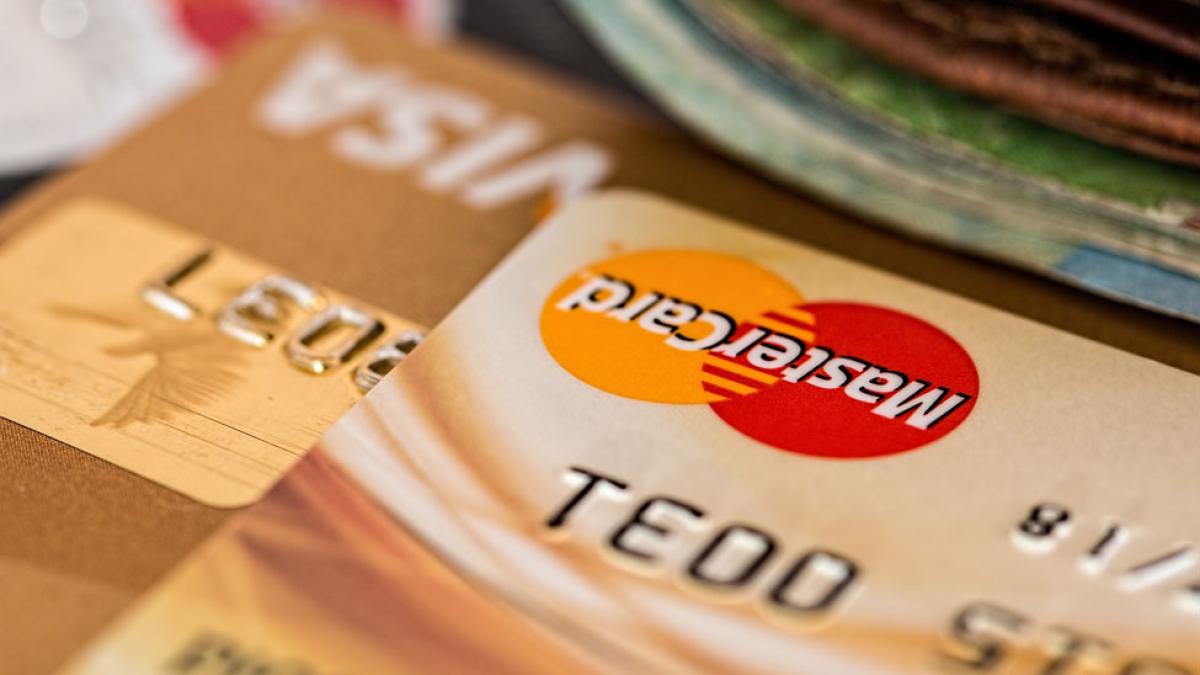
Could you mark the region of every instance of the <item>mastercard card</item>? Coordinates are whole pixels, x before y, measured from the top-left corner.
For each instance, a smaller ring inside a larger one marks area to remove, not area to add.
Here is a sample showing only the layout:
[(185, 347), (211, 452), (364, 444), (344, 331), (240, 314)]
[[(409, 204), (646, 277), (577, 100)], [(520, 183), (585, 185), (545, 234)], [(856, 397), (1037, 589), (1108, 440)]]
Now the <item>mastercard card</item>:
[[(258, 505), (237, 518), (73, 663), (68, 673), (152, 672), (161, 664), (186, 664), (168, 672), (222, 672), (233, 663), (270, 673), (282, 663), (318, 673), (439, 672), (451, 652), (513, 667), (516, 653), (609, 672), (1016, 673), (1200, 673), (1200, 547), (1190, 527), (1200, 516), (1191, 483), (1199, 470), (1200, 378), (668, 201), (636, 192), (610, 191), (569, 205), (517, 249), (421, 345), (326, 434), (313, 452)], [(409, 556), (391, 541), (412, 532), (455, 577), (507, 612), (502, 619), (423, 600), (405, 571)]]

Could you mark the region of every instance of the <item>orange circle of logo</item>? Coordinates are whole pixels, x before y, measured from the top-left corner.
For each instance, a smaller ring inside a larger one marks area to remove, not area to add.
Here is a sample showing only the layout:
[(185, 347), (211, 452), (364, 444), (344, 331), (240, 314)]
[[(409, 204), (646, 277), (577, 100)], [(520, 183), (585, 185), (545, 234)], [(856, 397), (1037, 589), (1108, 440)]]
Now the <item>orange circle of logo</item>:
[[(660, 250), (618, 256), (593, 265), (569, 277), (554, 290), (542, 309), (540, 328), (543, 342), (556, 361), (575, 377), (610, 393), (645, 401), (686, 404), (715, 402), (724, 398), (701, 387), (697, 379), (709, 357), (706, 347), (725, 338), (724, 332), (734, 330), (739, 317), (757, 316), (764, 305), (785, 308), (802, 303), (802, 297), (784, 280), (747, 261), (723, 254), (692, 251)], [(687, 297), (672, 296), (674, 289), (686, 289)]]
[(947, 435), (968, 416), (978, 395), (978, 376), (972, 359), (952, 337), (917, 317), (879, 306), (844, 302), (808, 302), (784, 280), (750, 262), (728, 255), (698, 251), (658, 250), (618, 256), (589, 266), (558, 284), (543, 306), (539, 325), (543, 341), (553, 358), (576, 378), (611, 393), (638, 400), (679, 404), (707, 404), (718, 417), (745, 435), (782, 450), (813, 456), (842, 459), (879, 457), (907, 452)]

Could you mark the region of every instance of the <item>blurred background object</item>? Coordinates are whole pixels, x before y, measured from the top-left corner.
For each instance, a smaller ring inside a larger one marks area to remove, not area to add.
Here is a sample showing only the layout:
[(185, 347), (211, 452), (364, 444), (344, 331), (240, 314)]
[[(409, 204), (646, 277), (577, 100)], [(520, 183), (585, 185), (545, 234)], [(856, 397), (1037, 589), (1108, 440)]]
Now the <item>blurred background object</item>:
[[(1195, 168), (1195, 124), (1200, 118), (1200, 82), (1191, 59), (1143, 22), (1124, 32), (1126, 21), (1104, 14), (1059, 10), (1052, 3), (940, 2), (933, 0), (857, 0), (853, 2), (750, 0), (563, 0), (620, 65), (667, 111), (713, 144), (775, 178), (820, 195), (838, 205), (921, 238), (1013, 264), (1115, 299), (1200, 322), (1200, 173)], [(1178, 1), (1179, 17), (1194, 22), (1200, 10)]]
[(631, 84), (627, 78), (610, 63), (584, 30), (557, 0), (523, 0), (519, 3), (508, 0), (459, 0), (457, 32), (504, 50), (515, 53), (571, 76), (581, 78), (638, 103), (648, 110), (654, 110), (653, 103)]

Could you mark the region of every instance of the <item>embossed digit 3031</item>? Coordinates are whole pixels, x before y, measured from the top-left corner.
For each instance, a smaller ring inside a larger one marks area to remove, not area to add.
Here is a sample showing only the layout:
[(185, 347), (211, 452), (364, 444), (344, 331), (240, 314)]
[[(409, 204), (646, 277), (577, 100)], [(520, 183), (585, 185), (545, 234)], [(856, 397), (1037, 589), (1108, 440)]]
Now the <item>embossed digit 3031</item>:
[[(364, 394), (420, 343), (422, 333), (410, 329), (381, 341), (388, 330), (384, 320), (368, 311), (344, 302), (330, 304), (325, 295), (313, 285), (282, 275), (270, 275), (249, 285), (214, 313), (213, 321), (220, 332), (253, 349), (264, 349), (280, 341), (287, 362), (306, 373), (319, 375), (335, 371), (363, 353), (369, 354), (351, 372), (356, 389)], [(198, 251), (143, 285), (139, 295), (152, 307), (182, 322), (199, 320), (203, 311), (177, 294), (179, 285), (217, 257), (216, 251), (210, 248)]]

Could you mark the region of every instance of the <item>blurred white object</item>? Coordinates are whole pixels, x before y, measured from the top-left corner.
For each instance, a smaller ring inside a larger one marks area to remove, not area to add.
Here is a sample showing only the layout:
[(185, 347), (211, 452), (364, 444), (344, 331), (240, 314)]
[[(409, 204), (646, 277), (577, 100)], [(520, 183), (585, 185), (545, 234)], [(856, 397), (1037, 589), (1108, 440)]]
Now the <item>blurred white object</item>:
[(5, 0), (0, 3), (0, 175), (29, 172), (74, 159), (98, 149), (199, 82), (231, 41), (253, 32), (267, 22), (294, 17), (328, 4), (371, 10), (426, 35), (439, 36), (447, 33), (452, 23), (454, 3), (447, 0), (331, 0), (304, 2), (261, 0), (214, 2), (207, 0)]
[(0, 125), (0, 173), (10, 173), (33, 170), (92, 149), (134, 123), (195, 80), (205, 69), (206, 58), (199, 46), (188, 41), (174, 25), (170, 7), (159, 0), (20, 0), (0, 4)]

